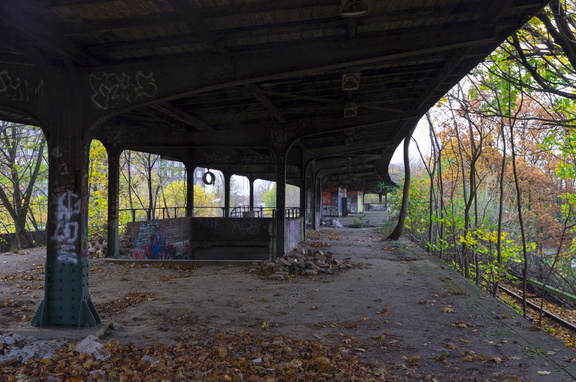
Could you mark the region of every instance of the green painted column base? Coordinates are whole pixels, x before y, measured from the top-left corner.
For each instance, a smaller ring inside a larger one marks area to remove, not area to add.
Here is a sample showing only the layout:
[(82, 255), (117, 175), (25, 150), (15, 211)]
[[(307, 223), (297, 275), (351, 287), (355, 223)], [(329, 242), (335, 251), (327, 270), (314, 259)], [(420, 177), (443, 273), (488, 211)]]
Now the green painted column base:
[(88, 277), (89, 269), (88, 258), (81, 256), (62, 257), (53, 261), (48, 261), (46, 267), (46, 274), (44, 299), (31, 323), (34, 327), (91, 327), (101, 323), (100, 318), (90, 298), (88, 287)]
[(79, 311), (75, 314), (70, 316), (58, 315), (50, 314), (45, 301), (43, 301), (31, 322), (31, 325), (35, 327), (92, 327), (98, 325), (101, 321), (101, 320), (91, 300), (88, 298), (80, 303)]

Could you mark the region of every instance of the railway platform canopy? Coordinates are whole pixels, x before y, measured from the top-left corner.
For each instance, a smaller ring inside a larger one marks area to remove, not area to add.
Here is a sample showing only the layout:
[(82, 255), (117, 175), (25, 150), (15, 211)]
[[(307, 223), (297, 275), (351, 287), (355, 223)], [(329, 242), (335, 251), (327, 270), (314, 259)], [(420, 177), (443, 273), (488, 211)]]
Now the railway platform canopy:
[[(95, 325), (99, 320), (87, 292), (86, 230), (87, 226), (87, 154), (90, 141), (98, 138), (108, 150), (110, 166), (110, 221), (117, 219), (118, 189), (118, 157), (123, 150), (139, 150), (182, 161), (189, 170), (201, 166), (277, 182), (276, 244), (285, 241), (285, 184), (300, 186), (303, 199), (309, 190), (313, 203), (322, 187), (338, 186), (360, 191), (372, 190), (382, 182), (390, 182), (387, 167), (397, 146), (435, 102), (514, 31), (546, 4), (541, 0), (277, 0), (273, 1), (167, 0), (28, 0), (3, 2), (0, 6), (0, 119), (41, 126), (49, 146), (49, 206), (46, 299), (35, 321), (39, 325)], [(276, 245), (278, 255), (282, 255), (283, 245)]]

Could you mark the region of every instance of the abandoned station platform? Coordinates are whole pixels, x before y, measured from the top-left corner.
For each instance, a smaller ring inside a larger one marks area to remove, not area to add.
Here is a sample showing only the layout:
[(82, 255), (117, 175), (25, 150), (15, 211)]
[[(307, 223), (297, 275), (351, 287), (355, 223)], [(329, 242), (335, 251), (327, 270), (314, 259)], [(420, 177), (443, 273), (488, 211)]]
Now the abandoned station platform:
[[(120, 310), (103, 310), (103, 322), (92, 328), (33, 328), (22, 320), (3, 325), (5, 330), (45, 340), (62, 339), (76, 343), (91, 334), (98, 336), (98, 341), (117, 340), (124, 343), (148, 344), (157, 341), (174, 344), (175, 338), (186, 334), (211, 337), (219, 333), (245, 333), (249, 336), (265, 335), (275, 339), (282, 335), (285, 341), (312, 340), (326, 346), (338, 346), (342, 355), (358, 357), (372, 364), (379, 374), (388, 376), (390, 380), (417, 381), (511, 381), (562, 382), (576, 380), (576, 353), (502, 302), (494, 298), (442, 262), (407, 240), (386, 241), (379, 226), (386, 217), (382, 212), (367, 212), (365, 221), (372, 227), (350, 228), (355, 216), (339, 219), (344, 228), (320, 227), (300, 246), (299, 250), (319, 250), (348, 265), (346, 269), (335, 273), (289, 277), (261, 277), (254, 265), (243, 263), (200, 266), (179, 274), (174, 269), (108, 261), (104, 258), (91, 259), (91, 295), (97, 310), (125, 298), (128, 292), (135, 291), (149, 297)], [(42, 262), (44, 253), (19, 255), (20, 266), (32, 267), (35, 261)], [(15, 255), (0, 255), (0, 261), (13, 259)], [(30, 300), (30, 294), (12, 298)], [(40, 304), (41, 296), (35, 296), (33, 304)]]

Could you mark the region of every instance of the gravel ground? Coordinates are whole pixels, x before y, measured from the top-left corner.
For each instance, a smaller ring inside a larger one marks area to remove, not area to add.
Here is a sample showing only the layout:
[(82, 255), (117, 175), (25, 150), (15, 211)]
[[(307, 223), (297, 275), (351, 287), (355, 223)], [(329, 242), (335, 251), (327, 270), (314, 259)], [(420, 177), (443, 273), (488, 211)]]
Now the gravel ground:
[[(0, 255), (1, 268), (0, 313), (0, 333), (16, 332), (44, 339), (56, 338), (79, 339), (95, 333), (102, 339), (143, 344), (154, 342), (173, 343), (178, 336), (189, 334), (212, 336), (218, 332), (253, 333), (316, 341), (337, 346), (408, 380), (465, 381), (575, 381), (576, 375), (575, 354), (546, 333), (531, 330), (532, 325), (505, 305), (489, 296), (458, 274), (408, 241), (386, 242), (376, 228), (348, 228), (352, 218), (342, 219), (345, 228), (323, 228), (314, 233), (301, 248), (331, 252), (334, 257), (351, 264), (352, 268), (329, 275), (289, 277), (283, 280), (268, 279), (262, 267), (254, 265), (228, 265), (172, 268), (136, 263), (113, 263), (100, 259), (91, 259), (90, 286), (92, 299), (104, 323), (98, 327), (89, 329), (34, 329), (28, 324), (43, 296), (43, 250)], [(368, 214), (373, 223), (378, 224), (382, 215)]]

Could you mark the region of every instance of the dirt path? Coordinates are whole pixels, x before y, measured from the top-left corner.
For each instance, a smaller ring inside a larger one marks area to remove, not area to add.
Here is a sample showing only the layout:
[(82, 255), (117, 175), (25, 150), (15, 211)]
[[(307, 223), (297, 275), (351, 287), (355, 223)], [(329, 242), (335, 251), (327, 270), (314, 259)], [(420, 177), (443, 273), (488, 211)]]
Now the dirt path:
[[(337, 345), (392, 372), (418, 380), (457, 381), (472, 378), (477, 380), (572, 381), (576, 375), (573, 353), (545, 333), (530, 331), (530, 324), (506, 306), (493, 299), (459, 275), (408, 242), (386, 243), (375, 228), (322, 229), (307, 244), (307, 248), (331, 251), (336, 258), (349, 261), (353, 268), (332, 275), (289, 277), (285, 280), (272, 280), (261, 276), (261, 269), (246, 265), (166, 268), (152, 265), (112, 263), (99, 259), (91, 260), (90, 287), (93, 302), (105, 323), (116, 323), (113, 330), (99, 332), (102, 338), (144, 344), (157, 341), (170, 343), (187, 334), (211, 336), (223, 332), (253, 332), (273, 336), (278, 334)], [(43, 273), (41, 263), (42, 251), (34, 251), (21, 255), (0, 255), (0, 262), (11, 266), (2, 268), (0, 320), (2, 332), (19, 331), (41, 337), (81, 338), (100, 329), (53, 330), (29, 328), (28, 322), (42, 299)], [(17, 260), (20, 270), (13, 268)]]

